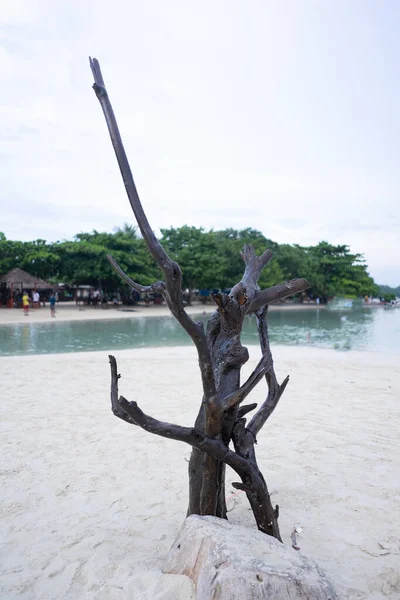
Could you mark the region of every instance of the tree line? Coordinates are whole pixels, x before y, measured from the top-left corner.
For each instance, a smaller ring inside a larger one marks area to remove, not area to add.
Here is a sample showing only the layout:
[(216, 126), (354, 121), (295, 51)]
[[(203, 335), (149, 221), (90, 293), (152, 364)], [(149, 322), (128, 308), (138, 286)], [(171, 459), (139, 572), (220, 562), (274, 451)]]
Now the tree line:
[[(311, 287), (307, 294), (311, 297), (319, 297), (322, 302), (333, 296), (361, 297), (379, 295), (379, 289), (368, 272), (363, 255), (352, 253), (347, 245), (333, 245), (323, 241), (314, 246), (280, 244), (268, 239), (259, 231), (249, 228), (240, 230), (230, 229), (207, 231), (201, 228), (186, 225), (178, 228), (162, 229), (160, 241), (170, 256), (180, 264), (183, 274), (183, 287), (190, 290), (219, 289), (229, 289), (242, 277), (243, 265), (240, 253), (245, 243), (254, 245), (257, 254), (261, 254), (268, 247), (274, 252), (274, 258), (262, 274), (258, 285), (262, 288), (301, 276), (310, 281)], [(107, 254), (111, 254), (123, 270), (134, 280), (146, 286), (162, 277), (159, 269), (147, 251), (144, 241), (133, 227), (126, 225), (111, 233), (95, 231), (77, 234), (72, 241), (47, 242), (41, 239), (27, 242), (9, 240), (0, 232), (0, 274), (4, 274), (13, 268), (18, 267), (49, 282), (73, 285), (85, 284), (100, 288), (109, 293), (114, 292), (124, 285), (107, 260)]]
[(395, 288), (387, 285), (380, 285), (379, 288), (379, 296), (385, 300), (387, 302), (394, 300), (398, 297), (400, 297), (400, 285)]

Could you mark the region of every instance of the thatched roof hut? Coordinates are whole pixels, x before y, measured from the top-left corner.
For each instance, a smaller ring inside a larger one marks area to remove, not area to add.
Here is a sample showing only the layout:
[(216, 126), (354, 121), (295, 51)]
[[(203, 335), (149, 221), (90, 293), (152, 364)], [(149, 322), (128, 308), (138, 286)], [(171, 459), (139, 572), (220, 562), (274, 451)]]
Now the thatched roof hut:
[(41, 279), (31, 275), (25, 271), (19, 268), (15, 268), (8, 272), (7, 274), (0, 276), (0, 284), (5, 283), (7, 287), (16, 289), (25, 290), (23, 289), (30, 290), (35, 289), (40, 290), (53, 289), (58, 286), (50, 284), (45, 281)]

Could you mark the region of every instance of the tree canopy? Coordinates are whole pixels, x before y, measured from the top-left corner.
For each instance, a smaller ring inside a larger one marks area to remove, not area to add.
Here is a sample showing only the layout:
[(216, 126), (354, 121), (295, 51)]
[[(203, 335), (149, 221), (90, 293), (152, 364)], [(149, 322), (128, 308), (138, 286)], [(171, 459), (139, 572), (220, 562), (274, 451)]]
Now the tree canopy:
[(379, 288), (379, 296), (384, 298), (385, 301), (389, 302), (397, 297), (400, 297), (400, 285), (395, 288), (387, 285), (380, 285)]
[[(325, 300), (336, 295), (351, 296), (378, 295), (379, 289), (369, 274), (362, 254), (353, 254), (347, 245), (332, 245), (324, 241), (315, 246), (303, 247), (298, 245), (280, 244), (268, 239), (259, 231), (249, 228), (241, 230), (231, 229), (206, 231), (202, 228), (185, 225), (178, 228), (162, 229), (160, 241), (172, 258), (180, 264), (183, 272), (183, 287), (191, 289), (230, 289), (241, 276), (244, 268), (240, 253), (245, 243), (252, 244), (259, 255), (268, 247), (273, 251), (274, 257), (262, 274), (258, 285), (263, 288), (300, 276), (305, 277), (311, 283), (310, 295)], [(0, 232), (0, 273), (5, 273), (15, 267), (21, 268), (40, 278), (56, 283), (61, 282), (73, 285), (86, 284), (100, 287), (109, 292), (114, 291), (124, 285), (107, 260), (107, 254), (111, 254), (125, 272), (135, 281), (147, 286), (160, 277), (160, 270), (147, 251), (144, 242), (134, 227), (127, 225), (111, 233), (94, 231), (88, 233), (78, 233), (72, 241), (47, 242), (41, 239), (27, 242), (9, 240)]]

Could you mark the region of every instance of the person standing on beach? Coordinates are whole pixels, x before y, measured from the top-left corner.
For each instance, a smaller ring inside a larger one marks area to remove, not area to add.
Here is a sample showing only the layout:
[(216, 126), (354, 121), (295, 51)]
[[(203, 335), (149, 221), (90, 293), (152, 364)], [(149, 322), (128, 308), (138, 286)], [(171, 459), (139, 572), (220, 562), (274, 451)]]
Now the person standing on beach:
[(53, 317), (55, 317), (55, 310), (56, 298), (54, 293), (52, 293), (52, 294), (49, 301), (50, 301), (50, 305), (51, 315)]
[(38, 291), (34, 291), (33, 294), (33, 300), (34, 308), (39, 308), (40, 306), (40, 295)]
[(22, 304), (25, 317), (29, 315), (29, 297), (26, 291), (25, 291), (22, 297)]

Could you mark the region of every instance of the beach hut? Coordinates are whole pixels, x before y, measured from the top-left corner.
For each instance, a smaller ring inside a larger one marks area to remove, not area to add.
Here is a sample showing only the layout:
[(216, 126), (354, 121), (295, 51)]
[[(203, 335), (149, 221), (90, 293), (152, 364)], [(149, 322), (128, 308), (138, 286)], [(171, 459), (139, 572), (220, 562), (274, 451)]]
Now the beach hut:
[(7, 301), (7, 306), (12, 308), (14, 304), (14, 293), (21, 293), (25, 290), (51, 290), (58, 286), (50, 284), (47, 282), (30, 274), (23, 270), (18, 268), (15, 268), (4, 275), (0, 276), (0, 286), (4, 287), (9, 291)]

